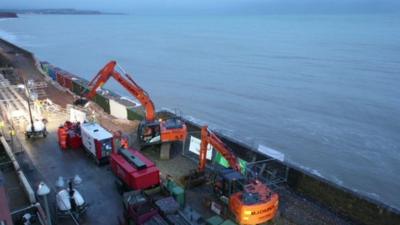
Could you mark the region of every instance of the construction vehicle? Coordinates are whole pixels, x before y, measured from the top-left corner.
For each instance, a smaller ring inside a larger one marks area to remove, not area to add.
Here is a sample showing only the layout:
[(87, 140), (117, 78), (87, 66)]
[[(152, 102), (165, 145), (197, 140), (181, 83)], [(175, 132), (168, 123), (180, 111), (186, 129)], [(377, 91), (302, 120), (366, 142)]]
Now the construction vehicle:
[(118, 179), (117, 181), (117, 185), (121, 193), (130, 190), (141, 190), (156, 187), (160, 184), (160, 172), (154, 163), (141, 154), (139, 151), (132, 148), (114, 148), (112, 152), (110, 158), (111, 169)]
[(279, 198), (277, 193), (272, 192), (266, 185), (257, 179), (252, 179), (247, 177), (242, 174), (239, 162), (233, 151), (226, 145), (213, 133), (209, 130), (207, 126), (201, 128), (201, 138), (199, 164), (197, 171), (186, 178), (193, 180), (204, 179), (207, 160), (206, 156), (209, 143), (216, 150), (228, 161), (230, 168), (224, 169), (214, 169), (214, 176), (212, 179), (214, 193), (221, 199), (228, 203), (230, 211), (234, 214), (237, 223), (244, 225), (250, 225), (261, 224), (274, 218), (278, 209)]
[[(87, 100), (91, 100), (95, 97), (97, 89), (100, 88), (112, 77), (119, 83), (142, 104), (145, 110), (145, 118), (138, 127), (138, 139), (141, 146), (168, 143), (179, 141), (184, 141), (187, 135), (187, 128), (184, 122), (178, 118), (173, 118), (165, 120), (157, 120), (156, 116), (155, 107), (148, 93), (144, 90), (133, 80), (131, 76), (124, 71), (117, 63), (116, 61), (111, 61), (105, 65), (89, 83), (89, 93), (86, 94), (86, 100), (79, 99), (79, 104), (84, 104)], [(117, 71), (118, 68), (121, 72)]]

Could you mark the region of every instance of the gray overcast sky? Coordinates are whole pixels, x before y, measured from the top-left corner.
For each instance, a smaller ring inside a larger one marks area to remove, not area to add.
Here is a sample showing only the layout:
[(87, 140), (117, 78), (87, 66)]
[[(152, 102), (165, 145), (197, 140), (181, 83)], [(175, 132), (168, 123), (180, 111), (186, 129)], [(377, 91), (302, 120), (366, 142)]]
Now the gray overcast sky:
[(373, 12), (400, 11), (400, 0), (0, 0), (0, 9), (25, 8), (63, 8), (92, 9), (106, 11), (133, 12), (146, 11), (152, 12), (163, 11), (205, 11), (209, 10), (213, 11), (260, 12), (318, 12), (327, 12), (331, 11), (346, 12)]

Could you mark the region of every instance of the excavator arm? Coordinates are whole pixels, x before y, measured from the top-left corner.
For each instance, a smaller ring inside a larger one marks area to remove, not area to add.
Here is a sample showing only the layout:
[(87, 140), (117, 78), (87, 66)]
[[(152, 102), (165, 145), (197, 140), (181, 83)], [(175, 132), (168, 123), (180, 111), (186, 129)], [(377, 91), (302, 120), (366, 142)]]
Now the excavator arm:
[(127, 73), (123, 72), (124, 76), (115, 69), (118, 65), (116, 61), (111, 61), (105, 65), (90, 82), (88, 86), (89, 86), (89, 93), (85, 96), (88, 100), (92, 100), (96, 94), (97, 89), (102, 87), (106, 83), (111, 76), (118, 82), (130, 93), (138, 99), (140, 103), (144, 106), (146, 113), (146, 118), (145, 116), (146, 121), (154, 121), (156, 116), (154, 104), (153, 103), (146, 91), (141, 88)]
[(231, 168), (236, 171), (240, 172), (241, 170), (237, 158), (234, 154), (232, 150), (219, 139), (215, 134), (208, 130), (208, 126), (203, 126), (201, 130), (201, 134), (200, 155), (199, 159), (200, 157), (198, 172), (204, 172), (207, 160), (206, 157), (208, 144), (211, 144), (228, 162)]
[[(277, 193), (273, 193), (266, 185), (258, 180), (254, 180), (248, 183), (244, 186), (242, 191), (234, 192), (233, 186), (236, 186), (231, 183), (236, 181), (226, 179), (225, 183), (229, 185), (221, 185), (220, 188), (228, 186), (228, 190), (224, 190), (224, 194), (229, 196), (229, 207), (231, 211), (235, 216), (237, 222), (242, 225), (249, 225), (262, 224), (274, 218), (278, 209), (279, 197)], [(228, 162), (231, 168), (241, 174), (240, 166), (238, 160), (231, 149), (222, 142), (215, 134), (208, 130), (207, 126), (203, 126), (201, 130), (200, 161), (199, 163), (198, 174), (202, 174), (205, 170), (207, 149), (208, 144), (211, 144)]]

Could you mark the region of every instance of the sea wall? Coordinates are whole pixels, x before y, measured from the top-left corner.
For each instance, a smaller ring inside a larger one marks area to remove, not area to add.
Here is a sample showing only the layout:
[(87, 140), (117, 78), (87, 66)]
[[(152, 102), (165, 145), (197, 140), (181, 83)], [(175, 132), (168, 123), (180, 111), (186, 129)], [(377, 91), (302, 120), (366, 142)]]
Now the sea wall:
[(19, 54), (23, 54), (27, 56), (32, 58), (34, 60), (33, 54), (29, 51), (14, 44), (5, 40), (0, 38), (0, 45), (3, 49), (1, 50), (4, 50), (10, 53), (11, 52), (17, 53)]
[[(372, 225), (396, 225), (400, 224), (400, 211), (368, 197), (355, 192), (347, 188), (340, 186), (321, 177), (319, 177), (299, 167), (287, 162), (277, 162), (289, 167), (287, 186), (300, 195), (323, 206), (344, 217), (359, 224)], [(269, 157), (261, 153), (252, 147), (230, 137), (217, 133), (216, 134), (220, 137), (222, 141), (235, 151), (237, 156), (247, 161), (268, 159)], [(183, 118), (188, 126), (188, 130), (192, 136), (200, 138), (201, 125)], [(165, 118), (174, 117), (175, 115), (168, 111), (162, 111), (158, 113), (160, 117)]]

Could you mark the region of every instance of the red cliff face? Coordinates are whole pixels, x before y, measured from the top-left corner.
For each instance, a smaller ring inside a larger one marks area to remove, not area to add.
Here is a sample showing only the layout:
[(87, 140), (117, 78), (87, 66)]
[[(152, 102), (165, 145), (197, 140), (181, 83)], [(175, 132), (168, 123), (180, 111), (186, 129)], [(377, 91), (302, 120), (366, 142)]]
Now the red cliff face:
[(16, 13), (10, 12), (0, 12), (0, 18), (16, 18), (18, 17)]

